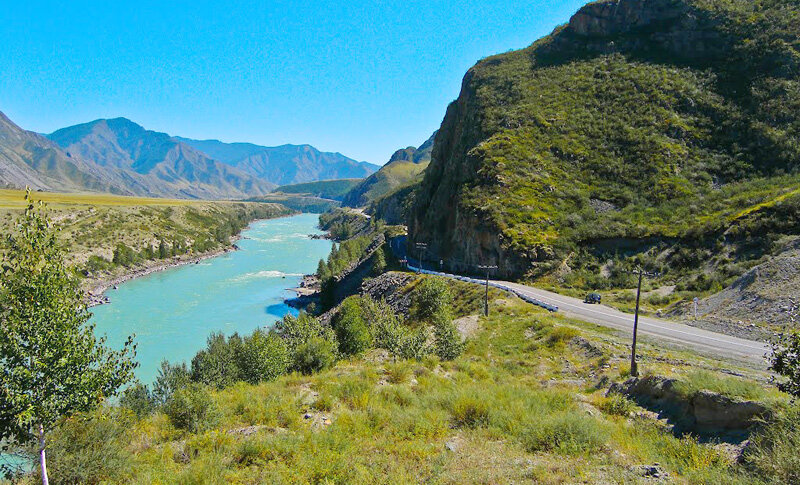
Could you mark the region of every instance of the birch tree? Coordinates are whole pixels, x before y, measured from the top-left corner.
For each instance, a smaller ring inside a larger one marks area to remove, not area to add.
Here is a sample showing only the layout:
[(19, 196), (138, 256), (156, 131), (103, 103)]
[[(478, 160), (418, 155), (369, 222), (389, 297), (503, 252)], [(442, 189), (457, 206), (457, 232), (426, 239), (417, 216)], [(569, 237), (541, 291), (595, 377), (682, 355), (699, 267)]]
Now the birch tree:
[(38, 442), (39, 462), (43, 484), (48, 485), (46, 454), (48, 434), (60, 419), (95, 408), (105, 399), (116, 394), (121, 387), (133, 378), (135, 347), (130, 336), (121, 351), (113, 351), (105, 347), (105, 338), (95, 338), (93, 325), (87, 323), (91, 315), (87, 310), (76, 278), (65, 262), (65, 254), (59, 245), (43, 204), (34, 202), (28, 190), (25, 197), (26, 209), (16, 222), (11, 232), (4, 237), (0, 273), (0, 397), (0, 441), (21, 444)]

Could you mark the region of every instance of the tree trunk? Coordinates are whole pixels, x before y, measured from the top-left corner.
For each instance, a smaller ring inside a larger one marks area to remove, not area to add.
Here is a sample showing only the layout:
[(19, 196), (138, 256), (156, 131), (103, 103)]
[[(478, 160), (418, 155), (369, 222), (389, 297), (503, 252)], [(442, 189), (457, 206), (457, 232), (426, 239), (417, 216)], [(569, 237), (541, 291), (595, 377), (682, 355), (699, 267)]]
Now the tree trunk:
[(47, 473), (46, 456), (46, 449), (45, 434), (44, 429), (42, 424), (39, 424), (39, 435), (40, 457), (40, 463), (42, 479), (42, 485), (49, 485), (49, 482)]

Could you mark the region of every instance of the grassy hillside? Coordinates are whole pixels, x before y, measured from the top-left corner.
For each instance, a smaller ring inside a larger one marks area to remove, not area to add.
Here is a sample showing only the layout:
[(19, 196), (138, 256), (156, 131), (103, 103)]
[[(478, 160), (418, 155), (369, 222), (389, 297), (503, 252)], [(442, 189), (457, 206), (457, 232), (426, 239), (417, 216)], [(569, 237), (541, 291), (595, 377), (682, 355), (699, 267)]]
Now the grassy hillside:
[[(780, 458), (792, 453), (791, 441), (798, 431), (777, 434), (779, 424), (759, 432), (740, 463), (734, 458), (736, 448), (672, 434), (667, 424), (623, 397), (606, 397), (603, 386), (626, 377), (625, 342), (604, 330), (539, 311), (506, 297), (492, 301), (491, 318), (476, 318), (462, 328), (469, 336), (465, 354), (451, 362), (428, 356), (420, 360), (392, 359), (383, 349), (340, 360), (334, 367), (308, 375), (295, 372), (261, 384), (234, 383), (217, 390), (195, 382), (166, 401), (186, 404), (185, 412), (171, 403), (155, 408), (140, 407), (144, 400), (126, 399), (129, 408), (110, 407), (84, 419), (69, 420), (53, 435), (48, 457), (53, 476), (78, 482), (133, 483), (539, 483), (654, 483), (647, 470), (655, 466), (668, 483), (779, 483), (797, 476), (793, 463)], [(644, 344), (641, 358), (646, 371), (679, 378), (679, 391), (687, 396), (705, 388), (733, 397), (759, 400), (782, 412), (792, 413), (786, 397), (764, 387), (761, 373)], [(248, 340), (217, 341), (192, 365), (191, 376), (203, 378), (201, 362), (228, 345), (248, 345)], [(459, 293), (462, 299), (476, 300), (455, 316), (464, 316), (480, 307), (480, 291)], [(747, 377), (729, 377), (719, 370), (733, 370)], [(419, 279), (398, 291), (413, 293)]]
[(340, 206), (340, 202), (332, 199), (321, 198), (307, 195), (293, 194), (274, 193), (247, 200), (251, 202), (256, 202), (276, 204), (280, 204), (293, 210), (302, 212), (313, 213), (323, 213), (327, 211), (332, 210)]
[(397, 190), (401, 187), (419, 181), (430, 160), (434, 140), (436, 133), (435, 133), (418, 148), (410, 147), (396, 151), (390, 159), (388, 163), (375, 173), (365, 179), (346, 194), (342, 199), (343, 205), (351, 207), (364, 207)]
[[(196, 256), (230, 247), (231, 238), (250, 222), (256, 219), (271, 218), (292, 214), (292, 210), (281, 205), (244, 202), (219, 202), (178, 200), (119, 196), (103, 194), (67, 194), (35, 192), (32, 198), (47, 202), (50, 214), (73, 264), (93, 281), (128, 273), (136, 269), (182, 257)], [(24, 209), (24, 192), (16, 190), (0, 190), (0, 226), (4, 233), (13, 229), (13, 221), (18, 213)]]
[(624, 272), (638, 263), (664, 274), (661, 282), (697, 292), (717, 291), (774, 251), (786, 236), (800, 233), (800, 116), (800, 9), (795, 1), (704, 0), (595, 2), (585, 7), (566, 25), (526, 49), (484, 59), (466, 74), (459, 98), (448, 109), (411, 217), (411, 236), (429, 243), (429, 250), (458, 268), (495, 261), (504, 275), (548, 279), (558, 284), (582, 289), (630, 287), (632, 279)]
[(344, 196), (352, 189), (360, 183), (364, 179), (339, 179), (335, 180), (327, 180), (297, 184), (281, 186), (275, 189), (274, 193), (291, 194), (308, 195), (316, 197), (341, 201)]

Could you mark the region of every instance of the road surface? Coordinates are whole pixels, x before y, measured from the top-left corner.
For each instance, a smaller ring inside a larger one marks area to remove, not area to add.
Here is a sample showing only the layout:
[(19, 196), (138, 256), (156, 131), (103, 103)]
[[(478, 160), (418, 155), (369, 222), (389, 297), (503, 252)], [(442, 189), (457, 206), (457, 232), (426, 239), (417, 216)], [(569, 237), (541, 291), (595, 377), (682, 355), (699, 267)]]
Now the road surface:
[[(693, 349), (714, 356), (727, 358), (744, 359), (752, 362), (765, 363), (765, 357), (769, 349), (765, 343), (738, 338), (663, 319), (639, 316), (638, 335), (653, 337), (679, 346)], [(607, 306), (595, 304), (585, 304), (581, 299), (573, 298), (522, 284), (496, 280), (489, 280), (490, 286), (511, 291), (528, 301), (551, 310), (556, 310), (568, 316), (632, 334), (634, 316)], [(479, 284), (481, 280), (432, 271), (422, 270), (426, 273), (439, 275)], [(417, 269), (409, 265), (412, 270)]]
[[(764, 362), (769, 348), (765, 343), (747, 340), (710, 331), (663, 319), (639, 316), (638, 334), (651, 336), (680, 345), (724, 357), (742, 358), (753, 361)], [(521, 293), (558, 307), (560, 312), (573, 317), (607, 327), (632, 333), (633, 323), (633, 315), (602, 305), (585, 304), (582, 300), (515, 283), (498, 281), (499, 284), (513, 289)]]

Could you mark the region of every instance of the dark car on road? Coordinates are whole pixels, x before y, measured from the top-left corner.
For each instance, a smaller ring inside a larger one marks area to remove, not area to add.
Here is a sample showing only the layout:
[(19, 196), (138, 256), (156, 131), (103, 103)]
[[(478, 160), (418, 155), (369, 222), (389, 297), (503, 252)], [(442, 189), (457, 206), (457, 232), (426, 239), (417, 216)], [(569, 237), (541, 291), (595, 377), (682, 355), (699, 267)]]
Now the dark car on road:
[(602, 300), (602, 298), (600, 294), (596, 293), (588, 293), (584, 299), (584, 303), (593, 304), (600, 304)]

